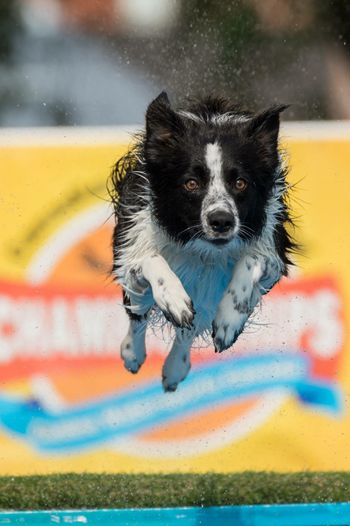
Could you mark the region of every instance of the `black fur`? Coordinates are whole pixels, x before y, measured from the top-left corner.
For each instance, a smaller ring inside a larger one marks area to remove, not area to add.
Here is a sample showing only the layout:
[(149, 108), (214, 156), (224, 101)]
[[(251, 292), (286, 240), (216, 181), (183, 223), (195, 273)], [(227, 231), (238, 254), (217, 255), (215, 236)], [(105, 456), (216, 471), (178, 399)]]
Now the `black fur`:
[[(228, 191), (235, 200), (243, 228), (239, 236), (243, 239), (253, 238), (260, 235), (266, 219), (266, 203), (278, 178), (286, 188), (281, 198), (282, 208), (275, 226), (274, 237), (276, 249), (287, 273), (287, 264), (291, 264), (290, 254), (298, 249), (286, 227), (292, 222), (287, 203), (286, 169), (280, 167), (280, 154), (278, 145), (279, 115), (287, 106), (275, 106), (256, 115), (241, 109), (224, 99), (213, 97), (197, 102), (190, 102), (184, 110), (193, 114), (196, 118), (189, 118), (171, 108), (167, 95), (163, 92), (148, 107), (146, 117), (146, 132), (137, 136), (134, 147), (116, 163), (110, 180), (109, 189), (115, 208), (117, 226), (114, 233), (113, 244), (116, 256), (124, 234), (135, 213), (147, 205), (147, 199), (151, 199), (153, 216), (175, 241), (184, 244), (194, 237), (204, 237), (200, 225), (200, 209), (209, 178), (208, 170), (203, 158), (204, 146), (209, 142), (219, 141), (223, 151), (225, 184)], [(240, 195), (236, 193), (232, 182), (239, 177), (244, 177), (249, 183), (247, 191)], [(188, 194), (182, 186), (190, 177), (200, 181), (200, 191)], [(232, 116), (219, 124), (212, 117)]]

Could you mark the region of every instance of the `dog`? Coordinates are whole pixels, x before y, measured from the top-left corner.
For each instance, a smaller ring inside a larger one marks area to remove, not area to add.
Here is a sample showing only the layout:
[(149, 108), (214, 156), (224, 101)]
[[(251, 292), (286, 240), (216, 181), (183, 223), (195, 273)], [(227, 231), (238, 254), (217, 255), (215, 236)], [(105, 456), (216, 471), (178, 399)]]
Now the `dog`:
[(175, 328), (174, 342), (163, 366), (162, 379), (164, 391), (175, 391), (179, 383), (185, 379), (190, 369), (190, 351), (193, 340), (199, 336), (211, 334), (216, 353), (222, 352), (234, 344), (260, 300), (288, 271), (296, 245), (286, 227), (291, 220), (287, 197), (289, 187), (286, 180), (287, 170), (279, 149), (279, 134), (280, 114), (287, 106), (277, 105), (257, 114), (241, 110), (228, 100), (211, 96), (202, 100), (188, 103), (185, 109), (173, 109), (166, 93), (162, 92), (147, 108), (145, 131), (137, 136), (134, 146), (116, 164), (110, 177), (109, 188), (114, 206), (116, 224), (113, 235), (113, 274), (123, 289), (124, 304), (130, 320), (129, 330), (121, 345), (121, 356), (128, 371), (136, 374), (146, 359), (145, 338), (146, 328), (159, 314)]

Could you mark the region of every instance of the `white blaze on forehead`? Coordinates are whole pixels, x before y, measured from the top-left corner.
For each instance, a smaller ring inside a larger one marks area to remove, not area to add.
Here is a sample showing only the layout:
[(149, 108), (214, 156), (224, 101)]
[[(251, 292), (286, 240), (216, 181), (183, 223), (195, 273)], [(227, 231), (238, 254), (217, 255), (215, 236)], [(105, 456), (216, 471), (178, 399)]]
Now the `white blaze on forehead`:
[(223, 170), (223, 154), (221, 146), (216, 142), (212, 143), (207, 143), (205, 150), (205, 161), (209, 171), (210, 179), (207, 192), (202, 204), (202, 221), (206, 222), (206, 219), (209, 213), (218, 209), (225, 210), (233, 214), (236, 220), (235, 231), (237, 232), (239, 228), (239, 220), (237, 208), (233, 198), (228, 192), (225, 186)]
[(212, 181), (217, 180), (222, 180), (222, 150), (219, 144), (215, 143), (211, 143), (207, 144), (206, 149), (205, 156), (205, 160), (210, 173), (210, 177)]
[(210, 180), (207, 195), (205, 199), (207, 207), (211, 209), (222, 208), (227, 208), (227, 203), (230, 198), (224, 184), (223, 169), (223, 154), (221, 146), (217, 142), (206, 144), (205, 159), (210, 175)]

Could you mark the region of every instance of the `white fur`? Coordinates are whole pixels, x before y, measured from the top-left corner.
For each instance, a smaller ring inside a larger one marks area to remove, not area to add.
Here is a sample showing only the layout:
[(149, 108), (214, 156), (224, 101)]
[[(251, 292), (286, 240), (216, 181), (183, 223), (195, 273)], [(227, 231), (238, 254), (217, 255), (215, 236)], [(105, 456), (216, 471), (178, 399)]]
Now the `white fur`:
[(175, 391), (179, 383), (185, 379), (191, 367), (190, 358), (190, 349), (193, 338), (191, 331), (183, 332), (185, 331), (177, 331), (175, 339), (172, 348), (165, 361), (162, 372), (162, 382), (165, 391)]
[[(231, 346), (242, 331), (245, 324), (263, 295), (281, 278), (283, 270), (283, 264), (275, 250), (273, 235), (277, 216), (281, 211), (281, 202), (280, 198), (284, 191), (283, 179), (277, 180), (275, 186), (266, 208), (266, 222), (260, 237), (247, 245), (241, 253), (241, 257), (236, 265), (230, 282), (223, 295), (213, 325), (215, 329), (214, 344), (217, 350), (221, 351)], [(232, 290), (237, 294), (237, 301), (232, 301)]]
[(235, 219), (234, 229), (222, 235), (222, 239), (229, 238), (238, 233), (240, 226), (239, 218), (237, 208), (233, 199), (227, 191), (224, 183), (223, 172), (223, 165), (222, 150), (219, 144), (215, 142), (207, 144), (205, 152), (205, 159), (210, 175), (210, 179), (207, 194), (203, 200), (201, 214), (201, 221), (203, 225), (203, 229), (209, 239), (216, 237), (214, 232), (211, 230), (208, 217), (213, 211), (225, 211), (233, 215)]
[[(230, 111), (223, 114), (221, 113), (210, 116), (210, 122), (217, 125), (223, 125), (227, 123), (232, 123), (236, 124), (241, 122), (243, 123), (249, 121), (251, 117), (243, 115), (239, 115), (232, 111)], [(204, 116), (198, 115), (188, 111), (181, 110), (177, 113), (181, 116), (189, 119), (195, 122), (199, 123), (203, 123), (207, 122)]]
[[(282, 179), (276, 185), (266, 207), (266, 222), (259, 240), (242, 242), (238, 237), (219, 248), (204, 240), (196, 239), (183, 246), (174, 242), (154, 220), (150, 204), (133, 215), (118, 252), (118, 279), (130, 297), (132, 313), (144, 315), (157, 304), (161, 311), (168, 313), (178, 322), (191, 320), (190, 297), (196, 311), (193, 322), (193, 328), (178, 331), (171, 351), (163, 367), (163, 385), (166, 390), (174, 390), (179, 382), (184, 379), (190, 367), (189, 350), (192, 340), (198, 336), (211, 332), (213, 320), (216, 333), (214, 342), (220, 352), (231, 345), (265, 292), (281, 277), (283, 265), (275, 251), (273, 236), (276, 217), (282, 209), (279, 198), (284, 193), (284, 183)], [(145, 323), (136, 331), (132, 321), (131, 327), (122, 345), (122, 355), (127, 369), (135, 373), (145, 359), (144, 338)], [(219, 146), (215, 143), (207, 146), (207, 164), (211, 174), (213, 193), (221, 188), (222, 159)], [(231, 290), (237, 291), (237, 298), (233, 302)], [(247, 263), (251, 263), (249, 270)]]
[(144, 259), (140, 268), (143, 278), (150, 284), (152, 291), (154, 300), (162, 312), (166, 313), (171, 318), (174, 323), (180, 326), (186, 325), (190, 325), (193, 319), (193, 314), (191, 308), (191, 299), (187, 294), (181, 282), (175, 273), (170, 268), (164, 258), (160, 255), (155, 255)]
[(134, 374), (138, 372), (139, 369), (144, 362), (146, 357), (145, 342), (145, 336), (147, 324), (146, 320), (138, 322), (131, 320), (128, 332), (121, 344), (121, 356), (124, 362), (125, 368)]
[(232, 278), (228, 286), (218, 307), (217, 313), (213, 324), (214, 330), (214, 343), (216, 350), (221, 351), (231, 346), (242, 331), (246, 322), (253, 311), (261, 296), (258, 284), (264, 274), (266, 266), (265, 258), (261, 256), (252, 257), (248, 251), (238, 262), (234, 269)]
[(191, 112), (180, 110), (182, 111), (178, 111), (178, 114), (183, 117), (187, 118), (194, 121), (198, 123), (203, 123), (205, 122), (203, 118), (199, 115), (197, 115)]
[(246, 122), (250, 120), (250, 117), (242, 115), (238, 115), (233, 112), (225, 112), (227, 113), (214, 115), (211, 118), (211, 122), (217, 125), (222, 125), (228, 123), (236, 124), (238, 123), (242, 123)]

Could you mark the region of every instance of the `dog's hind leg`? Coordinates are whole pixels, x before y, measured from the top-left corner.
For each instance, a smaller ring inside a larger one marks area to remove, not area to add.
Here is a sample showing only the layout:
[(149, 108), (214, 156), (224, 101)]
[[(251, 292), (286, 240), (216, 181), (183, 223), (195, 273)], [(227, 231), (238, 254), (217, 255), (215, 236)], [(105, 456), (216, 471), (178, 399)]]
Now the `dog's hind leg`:
[(144, 362), (146, 357), (145, 342), (145, 337), (147, 325), (147, 319), (144, 318), (140, 319), (135, 319), (131, 318), (128, 332), (121, 344), (121, 356), (124, 362), (125, 368), (132, 373), (136, 374)]
[[(129, 318), (129, 327), (126, 335), (121, 344), (121, 357), (124, 362), (124, 365), (126, 369), (134, 374), (136, 374), (144, 362), (146, 357), (145, 342), (145, 336), (146, 332), (148, 315), (151, 305), (146, 302), (143, 304), (132, 301), (125, 291), (123, 291), (123, 303)], [(139, 314), (134, 313), (132, 305), (134, 303)]]
[(193, 339), (193, 335), (192, 331), (185, 331), (177, 330), (175, 339), (172, 346), (170, 353), (169, 353), (163, 366), (162, 375), (162, 379), (163, 387), (166, 392), (170, 392), (175, 391), (179, 383), (185, 379), (191, 367), (190, 358), (190, 350)]

